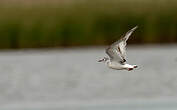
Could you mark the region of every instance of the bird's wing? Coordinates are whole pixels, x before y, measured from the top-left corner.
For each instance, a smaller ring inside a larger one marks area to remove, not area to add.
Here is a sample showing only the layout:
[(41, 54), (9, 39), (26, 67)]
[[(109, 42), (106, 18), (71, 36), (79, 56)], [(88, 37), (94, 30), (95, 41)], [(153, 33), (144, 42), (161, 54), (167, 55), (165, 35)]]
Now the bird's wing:
[(125, 59), (126, 55), (126, 42), (131, 34), (132, 34), (135, 29), (136, 31), (137, 26), (135, 27), (130, 30), (119, 40), (115, 42), (110, 46), (106, 49), (106, 52), (110, 58), (112, 60), (122, 63), (126, 61)]

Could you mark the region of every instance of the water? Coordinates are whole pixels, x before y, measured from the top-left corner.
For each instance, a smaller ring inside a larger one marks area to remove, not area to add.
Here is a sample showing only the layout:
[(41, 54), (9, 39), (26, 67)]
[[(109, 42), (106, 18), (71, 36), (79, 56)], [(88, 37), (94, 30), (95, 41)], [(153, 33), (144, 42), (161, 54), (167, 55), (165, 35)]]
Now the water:
[(131, 72), (127, 71), (120, 71), (109, 69), (103, 64), (96, 61), (105, 56), (104, 49), (103, 47), (95, 48), (83, 48), (61, 49), (54, 49), (19, 51), (1, 51), (0, 54), (0, 109), (23, 109), (33, 109), (68, 110), (113, 110), (122, 109), (120, 110), (139, 109), (155, 109), (164, 110), (167, 108), (170, 110), (177, 108), (177, 50), (177, 46), (133, 46), (128, 48), (128, 63), (138, 65), (139, 67)]

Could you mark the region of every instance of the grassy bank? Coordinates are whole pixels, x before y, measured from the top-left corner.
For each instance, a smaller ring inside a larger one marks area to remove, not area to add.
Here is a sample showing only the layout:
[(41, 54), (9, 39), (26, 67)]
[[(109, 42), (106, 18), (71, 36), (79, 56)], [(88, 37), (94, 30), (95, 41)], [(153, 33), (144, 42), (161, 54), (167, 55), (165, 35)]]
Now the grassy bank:
[(2, 2), (0, 5), (0, 48), (24, 48), (47, 47), (69, 46), (92, 45), (102, 45), (110, 43), (118, 38), (129, 29), (138, 24), (139, 28), (136, 32), (136, 37), (131, 37), (130, 43), (166, 43), (177, 42), (177, 13), (176, 15), (177, 7), (177, 2), (170, 0), (160, 1), (154, 1), (146, 0), (142, 1), (136, 0), (132, 1), (128, 0), (122, 1), (116, 1), (112, 0), (108, 1), (101, 1), (98, 0), (94, 1), (84, 1), (56, 2), (40, 2), (36, 3), (10, 2)]

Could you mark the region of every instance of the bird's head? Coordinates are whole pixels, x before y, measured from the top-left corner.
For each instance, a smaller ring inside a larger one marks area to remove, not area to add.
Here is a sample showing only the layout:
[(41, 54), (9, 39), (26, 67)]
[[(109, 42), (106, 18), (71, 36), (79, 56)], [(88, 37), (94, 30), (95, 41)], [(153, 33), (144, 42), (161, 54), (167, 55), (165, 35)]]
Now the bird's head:
[(102, 59), (98, 60), (98, 62), (104, 62), (104, 63), (110, 59), (105, 57)]

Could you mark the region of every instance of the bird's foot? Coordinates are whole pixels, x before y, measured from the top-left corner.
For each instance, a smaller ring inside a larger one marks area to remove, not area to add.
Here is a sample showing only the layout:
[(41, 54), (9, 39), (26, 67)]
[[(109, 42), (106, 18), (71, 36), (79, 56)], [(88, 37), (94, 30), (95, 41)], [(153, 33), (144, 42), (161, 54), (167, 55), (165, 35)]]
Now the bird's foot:
[(134, 64), (133, 68), (137, 68), (139, 66), (135, 65)]
[(133, 68), (128, 68), (128, 72), (129, 71), (133, 70)]

